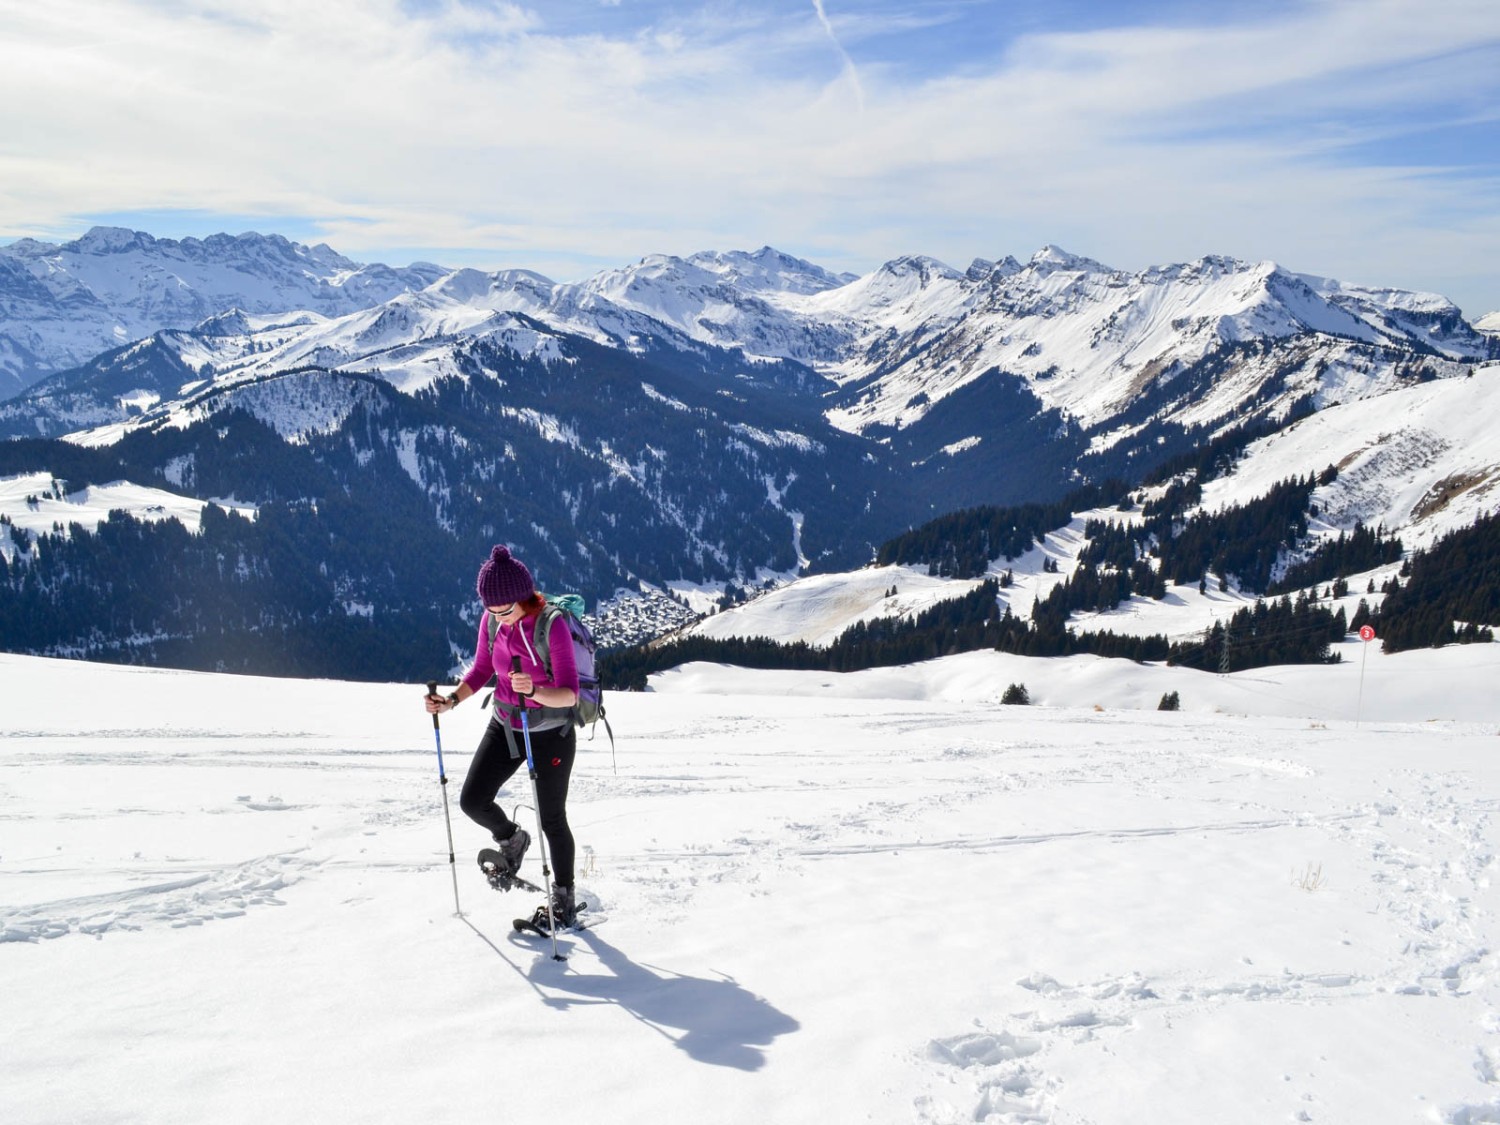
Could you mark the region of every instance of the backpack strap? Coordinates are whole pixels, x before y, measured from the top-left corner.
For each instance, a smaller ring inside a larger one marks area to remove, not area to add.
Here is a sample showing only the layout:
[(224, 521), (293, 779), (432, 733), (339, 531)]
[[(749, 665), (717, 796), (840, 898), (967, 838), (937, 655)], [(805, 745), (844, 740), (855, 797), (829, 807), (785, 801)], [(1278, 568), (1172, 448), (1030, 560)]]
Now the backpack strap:
[[(553, 679), (553, 669), (550, 650), (550, 634), (553, 622), (565, 614), (563, 609), (549, 601), (539, 613), (533, 636), (533, 646), (539, 661), (543, 667), (549, 680)], [(567, 718), (576, 723), (576, 705), (567, 708), (542, 707), (538, 709), (541, 716), (545, 718)]]
[[(612, 728), (606, 716), (604, 708), (601, 703), (598, 713), (598, 718), (595, 722), (595, 727), (598, 721), (603, 721), (610, 741), (612, 769), (615, 775), (618, 775), (615, 746), (615, 742), (613, 737)], [(594, 726), (590, 727), (590, 741), (594, 736)]]
[[(520, 759), (525, 757), (522, 747), (518, 743), (512, 723), (506, 720), (500, 723), (506, 738), (511, 759)], [(519, 712), (511, 709), (513, 716), (519, 717)], [(497, 712), (501, 709), (497, 704)]]
[(565, 612), (562, 608), (549, 601), (542, 609), (539, 614), (533, 637), (533, 647), (550, 681), (553, 673), (550, 651), (550, 631), (553, 622)]

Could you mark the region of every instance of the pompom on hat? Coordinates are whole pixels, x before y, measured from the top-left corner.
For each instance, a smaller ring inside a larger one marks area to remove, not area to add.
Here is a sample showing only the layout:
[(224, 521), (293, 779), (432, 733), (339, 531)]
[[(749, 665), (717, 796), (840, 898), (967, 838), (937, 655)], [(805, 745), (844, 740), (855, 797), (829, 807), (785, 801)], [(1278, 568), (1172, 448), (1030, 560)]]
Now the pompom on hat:
[(507, 547), (498, 545), (493, 548), (491, 555), (481, 566), (478, 573), (476, 587), (481, 604), (485, 606), (504, 605), (525, 600), (535, 592), (535, 585), (531, 574), (525, 565), (511, 555)]

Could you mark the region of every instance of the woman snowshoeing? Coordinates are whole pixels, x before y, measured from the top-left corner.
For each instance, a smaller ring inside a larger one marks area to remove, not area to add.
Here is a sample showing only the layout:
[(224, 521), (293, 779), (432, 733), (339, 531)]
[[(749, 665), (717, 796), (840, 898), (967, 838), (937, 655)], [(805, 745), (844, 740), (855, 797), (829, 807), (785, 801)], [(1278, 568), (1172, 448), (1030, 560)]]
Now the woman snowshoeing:
[[(496, 546), (479, 571), (475, 588), (486, 613), (481, 616), (474, 660), (455, 691), (446, 696), (427, 695), (426, 708), (429, 713), (447, 712), (497, 677), (494, 713), (480, 741), (462, 787), (459, 806), (468, 817), (491, 832), (510, 876), (516, 874), (530, 842), (530, 834), (510, 819), (496, 801), (498, 791), (526, 761), (520, 709), (525, 708), (535, 771), (539, 821), (548, 845), (553, 872), (551, 894), (552, 917), (558, 929), (575, 924), (577, 913), (574, 891), (575, 842), (565, 814), (569, 780), (577, 749), (572, 709), (577, 702), (579, 682), (568, 625), (560, 616), (553, 619), (546, 641), (551, 673), (538, 655), (536, 631), (545, 598), (537, 592), (530, 571), (503, 546)], [(544, 903), (535, 916), (545, 924), (548, 909)]]

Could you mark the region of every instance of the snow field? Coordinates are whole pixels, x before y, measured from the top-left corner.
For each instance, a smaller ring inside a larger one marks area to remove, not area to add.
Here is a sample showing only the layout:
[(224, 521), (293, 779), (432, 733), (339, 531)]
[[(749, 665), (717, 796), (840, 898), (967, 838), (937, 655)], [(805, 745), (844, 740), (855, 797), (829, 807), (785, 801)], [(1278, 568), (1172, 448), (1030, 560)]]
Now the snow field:
[[(656, 679), (654, 693), (611, 696), (620, 772), (611, 774), (607, 745), (583, 742), (570, 807), (597, 929), (564, 938), (565, 965), (508, 929), (534, 898), (489, 891), (472, 862), (487, 837), (458, 813), (457, 793), (484, 715), (462, 707), (442, 724), (463, 918), (455, 917), (432, 733), (417, 687), (251, 679), (0, 657), (0, 993), (6, 996), (0, 1118), (20, 1122), (521, 1119), (566, 1110), (581, 1121), (1114, 1123), (1483, 1121), (1500, 1116), (1500, 988), (1494, 977), (1498, 714), (1486, 674), (1438, 663), (1454, 649), (1390, 660), (1488, 702), (1484, 720), (1424, 722), (1421, 711), (1347, 719), (1211, 711), (1236, 699), (1298, 701), (1300, 683), (1341, 669), (1258, 669), (1266, 695), (1236, 696), (1237, 678), (1195, 676), (1190, 712), (994, 705), (995, 687), (1091, 666), (1103, 699), (1108, 676), (1179, 671), (979, 655), (843, 677), (692, 667)], [(524, 780), (501, 799), (529, 802)]]
[[(161, 490), (120, 481), (105, 485), (86, 487), (58, 496), (52, 474), (42, 472), (0, 478), (0, 511), (15, 525), (34, 535), (51, 533), (57, 524), (65, 528), (75, 522), (92, 533), (116, 509), (128, 511), (137, 519), (144, 521), (174, 519), (195, 534), (201, 525), (202, 512), (209, 503), (253, 517), (254, 507), (227, 501), (199, 501)], [(0, 535), (0, 554), (10, 561), (15, 557), (15, 543), (6, 527)], [(27, 502), (35, 496), (35, 504)]]
[[(694, 623), (690, 632), (709, 637), (768, 637), (785, 644), (803, 642), (815, 646), (828, 646), (855, 623), (889, 617), (913, 618), (939, 602), (961, 596), (977, 586), (978, 582), (929, 577), (925, 567), (874, 566), (846, 573), (807, 576)], [(898, 590), (895, 596), (887, 596), (892, 586)]]

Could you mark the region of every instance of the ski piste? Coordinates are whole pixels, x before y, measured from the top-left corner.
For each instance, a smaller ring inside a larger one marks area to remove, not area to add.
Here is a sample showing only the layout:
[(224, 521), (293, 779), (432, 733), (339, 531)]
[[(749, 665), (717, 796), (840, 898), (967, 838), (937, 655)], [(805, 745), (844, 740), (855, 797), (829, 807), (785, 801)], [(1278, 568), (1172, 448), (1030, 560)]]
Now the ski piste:
[(536, 893), (545, 893), (542, 888), (518, 875), (505, 873), (507, 864), (500, 852), (492, 848), (486, 848), (478, 851), (477, 862), (492, 889), (499, 891), (506, 891), (516, 887)]

